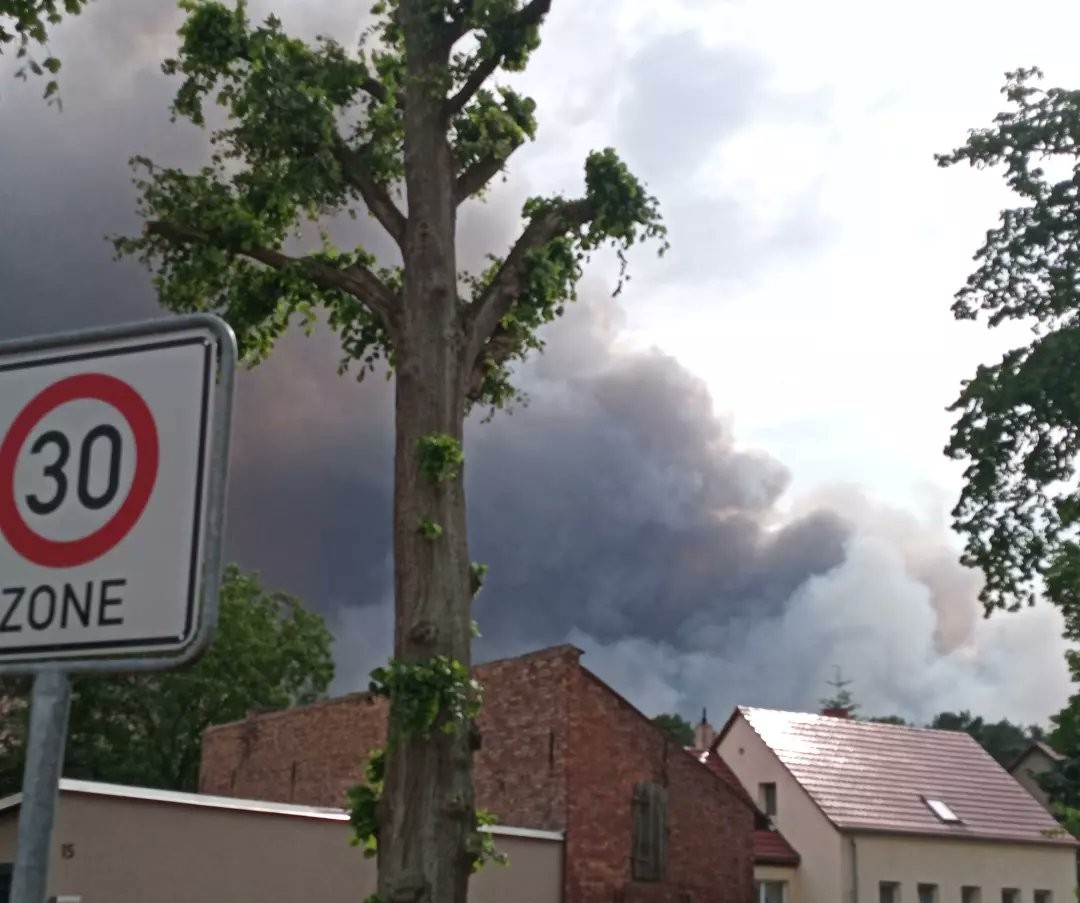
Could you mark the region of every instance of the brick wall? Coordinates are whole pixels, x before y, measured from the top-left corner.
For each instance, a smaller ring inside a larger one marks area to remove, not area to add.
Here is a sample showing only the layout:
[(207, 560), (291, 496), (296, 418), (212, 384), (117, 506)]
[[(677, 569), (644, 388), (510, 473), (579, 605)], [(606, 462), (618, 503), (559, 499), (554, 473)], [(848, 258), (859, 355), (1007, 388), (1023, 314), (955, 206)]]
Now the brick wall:
[(207, 794), (325, 806), (343, 806), (347, 788), (362, 780), (367, 753), (385, 741), (385, 700), (373, 700), (366, 694), (354, 694), (296, 709), (253, 716), (244, 721), (210, 728), (204, 733), (199, 791)]
[[(752, 810), (722, 780), (680, 748), (669, 743), (642, 714), (579, 665), (580, 650), (565, 646), (478, 667), (475, 674), (484, 686), (484, 706), (479, 721), (482, 743), (474, 764), (478, 806), (490, 809), (504, 825), (566, 831), (565, 903), (752, 903)], [(201, 790), (205, 793), (330, 806), (343, 806), (346, 789), (361, 779), (367, 753), (385, 739), (385, 703), (361, 693), (296, 710), (259, 715), (242, 722), (211, 728), (204, 736)], [(631, 882), (632, 794), (635, 783), (656, 780), (668, 789), (668, 871), (664, 884)]]
[[(362, 780), (364, 764), (370, 751), (385, 741), (386, 701), (363, 694), (354, 694), (300, 709), (258, 715), (241, 722), (210, 728), (204, 735), (200, 787), (202, 793), (325, 806), (344, 806), (346, 789)], [(568, 682), (577, 669), (580, 651), (567, 645), (512, 659), (502, 660), (478, 667), (475, 674), (484, 686), (484, 706), (478, 721), (482, 745), (475, 758), (477, 806), (491, 810), (503, 824), (542, 829), (561, 829), (565, 822)]]
[[(596, 903), (650, 901), (657, 903), (751, 903), (753, 896), (752, 836), (755, 815), (742, 799), (708, 769), (678, 746), (672, 744), (636, 709), (584, 669), (578, 669), (574, 676), (570, 714), (570, 745), (566, 839), (566, 903)], [(633, 882), (631, 876), (633, 825), (632, 796), (634, 784), (646, 780), (667, 786), (668, 849), (667, 880), (662, 883)]]

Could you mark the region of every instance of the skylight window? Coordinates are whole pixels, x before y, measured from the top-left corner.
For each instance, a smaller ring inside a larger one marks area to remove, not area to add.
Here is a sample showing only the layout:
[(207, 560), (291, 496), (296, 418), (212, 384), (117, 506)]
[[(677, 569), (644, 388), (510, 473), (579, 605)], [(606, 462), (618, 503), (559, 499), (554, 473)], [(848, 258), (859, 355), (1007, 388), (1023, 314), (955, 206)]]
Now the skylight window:
[(939, 799), (923, 797), (924, 801), (928, 807), (942, 822), (949, 823), (959, 823), (961, 820), (945, 802)]

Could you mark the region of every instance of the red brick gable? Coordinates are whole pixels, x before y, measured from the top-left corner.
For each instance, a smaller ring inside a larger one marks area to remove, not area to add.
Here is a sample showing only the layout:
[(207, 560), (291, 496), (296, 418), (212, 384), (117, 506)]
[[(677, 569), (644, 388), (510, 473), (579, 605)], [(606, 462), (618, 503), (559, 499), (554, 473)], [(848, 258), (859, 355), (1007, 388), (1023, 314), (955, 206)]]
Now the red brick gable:
[[(474, 673), (484, 687), (484, 706), (478, 721), (482, 745), (475, 758), (477, 805), (493, 812), (502, 824), (565, 832), (565, 903), (611, 903), (616, 900), (691, 903), (753, 903), (753, 811), (733, 789), (666, 737), (643, 714), (579, 664), (581, 651), (569, 645), (478, 666)], [(200, 790), (205, 793), (341, 807), (348, 787), (360, 781), (367, 754), (385, 738), (385, 702), (362, 693), (303, 708), (251, 717), (244, 721), (212, 728), (205, 733)], [(634, 786), (641, 782), (659, 782), (667, 788), (668, 862), (666, 881), (648, 883), (631, 881), (632, 809)]]
[(735, 792), (753, 809), (756, 817), (753, 843), (754, 863), (762, 865), (784, 865), (797, 866), (800, 861), (800, 855), (782, 835), (779, 831), (769, 825), (768, 820), (729, 766), (714, 748), (707, 750), (689, 749), (690, 753), (713, 772)]

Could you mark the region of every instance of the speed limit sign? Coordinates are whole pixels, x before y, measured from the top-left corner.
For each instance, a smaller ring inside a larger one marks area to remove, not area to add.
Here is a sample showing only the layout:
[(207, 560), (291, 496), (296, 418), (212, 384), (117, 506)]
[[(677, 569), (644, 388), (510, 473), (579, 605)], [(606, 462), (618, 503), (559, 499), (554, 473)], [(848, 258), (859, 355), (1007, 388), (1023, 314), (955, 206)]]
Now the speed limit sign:
[(71, 700), (70, 672), (159, 670), (177, 666), (207, 646), (216, 622), (232, 392), (236, 355), (235, 337), (221, 318), (195, 315), (136, 325), (0, 344), (0, 674), (34, 673), (11, 897), (14, 903), (42, 903), (47, 892), (51, 841)]
[(66, 670), (78, 670), (79, 662), (184, 655), (207, 640), (216, 608), (205, 606), (204, 575), (210, 578), (211, 604), (216, 597), (231, 388), (236, 349), (232, 333), (219, 318), (199, 316), (0, 347), (0, 671), (63, 662)]

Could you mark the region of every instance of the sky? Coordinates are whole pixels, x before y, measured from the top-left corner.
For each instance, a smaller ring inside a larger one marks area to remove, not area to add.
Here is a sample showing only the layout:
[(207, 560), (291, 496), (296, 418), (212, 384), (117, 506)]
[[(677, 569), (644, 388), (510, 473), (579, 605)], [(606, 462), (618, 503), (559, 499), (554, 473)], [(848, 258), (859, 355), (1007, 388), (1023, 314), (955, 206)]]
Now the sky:
[[(506, 248), (517, 233), (521, 200), (529, 194), (580, 189), (582, 160), (591, 149), (614, 145), (660, 199), (673, 249), (662, 259), (635, 248), (631, 281), (614, 301), (615, 260), (595, 261), (567, 318), (547, 330), (548, 351), (521, 369), (529, 406), (468, 429), (471, 548), (492, 573), (477, 605), (480, 659), (571, 641), (585, 650), (585, 663), (646, 711), (722, 717), (737, 703), (812, 710), (840, 665), (864, 711), (925, 720), (945, 708), (1042, 723), (1070, 694), (1059, 615), (1047, 606), (984, 620), (977, 605), (978, 576), (960, 567), (947, 513), (959, 490), (960, 467), (942, 455), (959, 381), (1025, 336), (953, 320), (948, 306), (971, 266), (971, 255), (1009, 197), (993, 173), (938, 169), (933, 159), (997, 113), (1006, 70), (1039, 64), (1053, 83), (1080, 84), (1074, 41), (1080, 8), (1037, 0), (1021, 15), (1003, 2), (910, 3), (889, 12), (846, 0), (619, 0), (555, 0), (532, 66), (509, 81), (537, 99), (541, 135), (514, 157), (507, 183), (462, 213), (458, 250), (465, 265)], [(206, 136), (168, 119), (172, 85), (157, 66), (175, 46), (178, 15), (171, 0), (97, 0), (86, 14), (58, 29), (53, 46), (64, 59), (62, 114), (40, 102), (38, 89), (0, 75), (0, 334), (11, 337), (159, 315), (147, 274), (131, 263), (113, 263), (104, 234), (138, 229), (126, 160), (136, 152), (173, 165), (199, 165)], [(227, 554), (323, 613), (336, 636), (337, 690), (354, 689), (389, 650), (391, 393), (385, 381), (338, 379), (335, 338), (288, 335), (268, 363), (242, 376), (237, 401)], [(274, 10), (296, 34), (356, 38), (368, 3), (252, 0), (255, 16)], [(351, 236), (384, 253), (388, 244), (362, 222)]]

